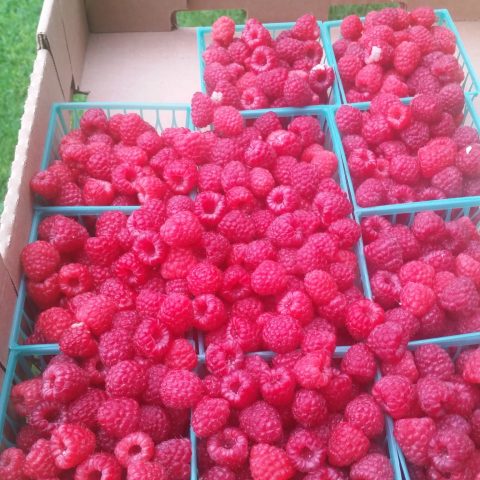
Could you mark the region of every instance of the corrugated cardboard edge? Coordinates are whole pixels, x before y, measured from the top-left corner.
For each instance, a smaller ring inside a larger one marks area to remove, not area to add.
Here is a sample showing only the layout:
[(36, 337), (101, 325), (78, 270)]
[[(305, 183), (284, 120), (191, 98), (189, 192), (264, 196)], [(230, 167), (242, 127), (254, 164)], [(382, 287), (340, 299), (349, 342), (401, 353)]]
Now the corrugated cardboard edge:
[(39, 50), (34, 65), (23, 114), (10, 177), (8, 183), (3, 212), (0, 221), (0, 252), (14, 285), (18, 288), (20, 276), (19, 256), (22, 249), (27, 242), (33, 213), (32, 206), (32, 199), (29, 187), (30, 180), (40, 166), (50, 111), (52, 103), (64, 100), (62, 90), (52, 58), (48, 50)]
[(9, 352), (8, 347), (10, 332), (12, 325), (13, 313), (17, 296), (17, 293), (12, 282), (9, 274), (2, 258), (0, 258), (0, 292), (1, 306), (0, 329), (0, 366), (6, 367)]

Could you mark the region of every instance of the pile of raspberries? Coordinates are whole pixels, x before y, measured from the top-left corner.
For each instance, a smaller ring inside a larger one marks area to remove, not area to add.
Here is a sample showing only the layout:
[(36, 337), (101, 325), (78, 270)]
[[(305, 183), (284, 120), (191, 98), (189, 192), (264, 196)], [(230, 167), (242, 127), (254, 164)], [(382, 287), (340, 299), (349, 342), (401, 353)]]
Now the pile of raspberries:
[(469, 126), (462, 126), (465, 99), (462, 88), (455, 84), (447, 84), (437, 93), (422, 93), (415, 96), (407, 106), (391, 93), (382, 93), (375, 97), (367, 111), (362, 111), (349, 105), (342, 105), (337, 111), (335, 117), (338, 129), (342, 135), (342, 142), (357, 202), (360, 207), (372, 207), (382, 205), (435, 200), (457, 197), (476, 196), (480, 194), (480, 142), (477, 130)]
[[(364, 218), (361, 224), (365, 257), (367, 261), (373, 298), (385, 311), (387, 321), (395, 323), (403, 328), (392, 327), (390, 337), (398, 340), (406, 334), (405, 342), (410, 340), (468, 333), (480, 331), (480, 236), (474, 223), (467, 217), (463, 216), (447, 222), (438, 214), (432, 211), (416, 213), (409, 227), (402, 222), (401, 214), (397, 220), (401, 223), (392, 224), (386, 217), (374, 216)], [(389, 362), (396, 359), (384, 357)]]
[(371, 101), (380, 93), (391, 93), (398, 97), (407, 97), (422, 93), (438, 93), (447, 83), (461, 84), (464, 78), (464, 73), (455, 55), (456, 49), (456, 39), (454, 33), (445, 26), (434, 25), (437, 20), (433, 8), (421, 7), (409, 12), (400, 8), (386, 8), (378, 12), (368, 12), (363, 24), (359, 16), (351, 15), (344, 18), (340, 27), (342, 38), (333, 42), (333, 50), (337, 63), (338, 71), (348, 103)]
[(256, 19), (248, 19), (239, 38), (234, 38), (236, 24), (230, 17), (221, 17), (212, 26), (212, 42), (203, 53), (204, 69), (203, 79), (207, 93), (195, 93), (192, 103), (194, 125), (204, 127), (211, 123), (211, 118), (215, 109), (222, 105), (229, 105), (242, 110), (287, 107), (299, 107), (329, 103), (329, 92), (334, 80), (333, 68), (322, 62), (324, 51), (319, 41), (320, 29), (316, 19), (312, 14), (306, 14), (298, 19), (292, 29), (280, 32), (276, 38)]

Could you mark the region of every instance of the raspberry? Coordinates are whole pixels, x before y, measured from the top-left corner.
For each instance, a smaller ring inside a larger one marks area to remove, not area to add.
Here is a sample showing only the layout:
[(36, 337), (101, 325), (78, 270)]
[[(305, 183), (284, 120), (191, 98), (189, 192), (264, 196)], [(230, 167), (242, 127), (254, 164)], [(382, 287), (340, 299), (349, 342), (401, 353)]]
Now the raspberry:
[(260, 376), (260, 388), (262, 396), (266, 402), (274, 406), (281, 406), (288, 405), (293, 399), (295, 387), (295, 379), (290, 370), (282, 367), (278, 367), (261, 373)]
[(310, 104), (312, 100), (313, 93), (311, 89), (307, 80), (296, 74), (291, 74), (286, 80), (284, 86), (284, 97), (287, 104), (296, 107), (302, 107)]
[(402, 306), (416, 316), (420, 317), (426, 314), (434, 305), (436, 298), (434, 291), (430, 288), (420, 283), (408, 282), (402, 289), (400, 293), (400, 302)]
[(262, 334), (263, 341), (267, 349), (271, 350), (277, 353), (285, 353), (293, 350), (298, 347), (301, 340), (301, 330), (300, 325), (296, 319), (287, 315), (276, 315), (271, 317), (263, 327)]
[(60, 300), (61, 294), (58, 282), (58, 274), (54, 274), (42, 282), (37, 282), (27, 281), (27, 294), (36, 306), (42, 309), (51, 307), (56, 304)]
[(213, 119), (213, 125), (216, 133), (222, 137), (234, 137), (242, 133), (244, 128), (242, 116), (240, 114), (234, 107), (228, 106), (221, 106), (214, 110)]
[(362, 207), (369, 207), (381, 205), (385, 203), (386, 199), (386, 193), (385, 188), (381, 181), (373, 178), (369, 178), (359, 185), (355, 192), (355, 195), (358, 205)]
[(373, 174), (377, 166), (377, 159), (375, 155), (372, 151), (365, 149), (354, 149), (348, 157), (348, 165), (350, 172), (353, 177), (362, 178)]
[(459, 150), (456, 159), (456, 165), (461, 172), (462, 173), (468, 176), (477, 176), (480, 172), (480, 145), (476, 144), (473, 144)]
[(83, 323), (74, 323), (64, 331), (59, 341), (59, 346), (63, 353), (73, 357), (89, 357), (97, 353), (97, 344), (89, 328)]
[(376, 302), (384, 308), (393, 307), (399, 302), (401, 286), (398, 276), (390, 272), (378, 270), (371, 278), (370, 282), (373, 296)]
[(430, 138), (430, 135), (428, 126), (426, 123), (414, 120), (410, 124), (407, 128), (400, 132), (400, 138), (410, 150), (415, 151), (427, 144)]
[(154, 454), (154, 442), (148, 435), (142, 432), (135, 432), (126, 436), (118, 442), (115, 448), (115, 456), (121, 465), (126, 468), (132, 463), (150, 461)]
[(465, 102), (461, 86), (457, 84), (453, 83), (449, 83), (441, 88), (439, 93), (443, 110), (449, 113), (454, 116), (460, 114), (463, 110)]
[(71, 423), (83, 424), (92, 430), (96, 425), (98, 408), (107, 398), (107, 396), (103, 390), (91, 388), (83, 395), (70, 404), (68, 408), (68, 422)]
[(271, 295), (279, 293), (285, 288), (287, 278), (286, 277), (286, 273), (284, 267), (279, 263), (269, 260), (265, 260), (259, 264), (252, 274), (251, 279), (252, 288), (254, 292), (260, 295)]
[(355, 302), (348, 306), (346, 311), (345, 326), (352, 337), (357, 340), (363, 340), (367, 338), (374, 328), (384, 322), (384, 311), (379, 305), (367, 299), (363, 299)]
[(94, 295), (83, 302), (76, 311), (76, 316), (77, 320), (86, 324), (94, 335), (100, 335), (110, 329), (116, 309), (116, 307), (112, 300), (106, 296), (102, 295)]
[(387, 480), (393, 480), (394, 476), (392, 466), (390, 460), (385, 455), (377, 453), (370, 453), (351, 466), (350, 475), (351, 480), (373, 480), (376, 478), (381, 478)]
[(31, 448), (29, 453), (25, 456), (25, 461), (23, 465), (23, 474), (31, 478), (45, 478), (54, 477), (60, 472), (54, 461), (54, 457), (51, 451), (51, 442), (45, 439), (39, 439)]
[(50, 400), (64, 402), (69, 402), (84, 393), (87, 388), (88, 380), (84, 371), (73, 363), (51, 363), (44, 372), (42, 378), (42, 395), (45, 400)]
[(421, 121), (431, 124), (439, 121), (442, 111), (442, 107), (439, 101), (439, 97), (435, 94), (423, 93), (424, 94), (419, 94), (414, 97), (411, 103), (411, 107), (413, 115), (415, 119)]
[(212, 28), (212, 39), (222, 45), (227, 46), (232, 42), (234, 36), (235, 30), (235, 23), (231, 17), (225, 16), (221, 16), (213, 23)]
[(254, 239), (255, 233), (255, 227), (250, 217), (240, 210), (233, 210), (226, 214), (220, 222), (218, 226), (219, 232), (232, 242), (248, 242)]
[(465, 148), (479, 141), (479, 137), (478, 133), (474, 128), (467, 126), (461, 126), (456, 129), (453, 138), (456, 144), (458, 149)]
[(186, 247), (195, 244), (201, 238), (202, 232), (202, 227), (197, 217), (193, 213), (186, 211), (181, 211), (168, 218), (160, 229), (160, 234), (163, 241), (169, 245), (179, 247)]
[(109, 205), (113, 202), (115, 194), (114, 188), (111, 183), (101, 180), (90, 178), (85, 182), (82, 190), (82, 194), (85, 205), (90, 206)]
[(22, 476), (22, 471), (24, 466), (25, 460), (25, 455), (20, 449), (11, 447), (4, 450), (0, 455), (0, 473), (5, 480), (21, 480)]
[(253, 480), (287, 480), (291, 478), (295, 475), (295, 469), (287, 454), (284, 450), (277, 447), (261, 443), (253, 446), (250, 453), (250, 469)]
[(359, 383), (368, 383), (372, 381), (375, 375), (376, 367), (375, 360), (373, 354), (364, 343), (359, 343), (350, 347), (349, 349), (343, 358), (341, 364), (341, 371), (352, 377), (352, 379)]
[(297, 428), (289, 436), (285, 449), (292, 463), (297, 470), (303, 472), (308, 472), (315, 471), (326, 461), (326, 448), (320, 436), (309, 430), (301, 428)]
[(337, 126), (341, 134), (345, 135), (354, 134), (360, 134), (362, 126), (362, 115), (361, 111), (348, 105), (343, 105), (335, 112), (335, 118)]
[(39, 282), (44, 280), (56, 271), (60, 265), (60, 256), (58, 250), (51, 244), (45, 241), (38, 240), (28, 245), (22, 250), (21, 257), (22, 266), (25, 274), (31, 280)]
[(339, 74), (343, 82), (347, 83), (353, 83), (361, 70), (363, 66), (362, 60), (358, 57), (350, 54), (346, 54), (338, 60), (338, 68)]
[(310, 14), (305, 14), (297, 19), (291, 31), (293, 37), (304, 41), (311, 40), (317, 40), (320, 34), (320, 30), (316, 19), (314, 15)]
[(275, 443), (282, 435), (282, 426), (280, 416), (276, 409), (263, 401), (259, 401), (246, 408), (240, 413), (239, 420), (242, 431), (246, 433), (249, 438), (254, 441), (260, 443)]
[(250, 276), (245, 269), (238, 265), (234, 265), (227, 268), (224, 273), (224, 280), (221, 295), (225, 300), (232, 302), (249, 296), (251, 292), (250, 285)]
[(437, 345), (430, 344), (428, 345), (422, 345), (416, 349), (414, 353), (416, 365), (421, 377), (431, 375), (443, 380), (446, 380), (454, 374), (454, 366), (452, 361), (447, 352)]
[(427, 211), (425, 212), (420, 212), (416, 214), (411, 229), (417, 239), (421, 241), (432, 241), (440, 239), (444, 235), (445, 229), (445, 223), (441, 217), (434, 212)]
[(320, 124), (316, 118), (312, 117), (303, 116), (299, 116), (294, 118), (288, 125), (288, 131), (295, 133), (299, 137), (303, 147), (306, 148), (313, 144), (323, 143), (323, 139), (324, 135), (321, 129)]
[(478, 368), (480, 355), (480, 351), (478, 349), (471, 352), (467, 358), (465, 362), (463, 369), (462, 376), (465, 380), (471, 383), (479, 383)]
[(409, 338), (401, 325), (391, 322), (387, 322), (374, 328), (369, 335), (367, 340), (367, 344), (372, 351), (383, 361), (395, 363), (401, 359), (405, 352), (407, 344)]
[(234, 370), (223, 377), (221, 384), (221, 392), (223, 397), (228, 400), (231, 406), (237, 408), (243, 408), (249, 405), (255, 401), (257, 397), (257, 383), (251, 374), (244, 370)]
[(242, 431), (236, 428), (225, 428), (225, 429), (212, 435), (207, 441), (207, 451), (211, 459), (217, 464), (221, 466), (237, 469), (245, 462), (248, 457), (248, 440)]
[(313, 307), (310, 298), (304, 293), (300, 291), (289, 291), (280, 299), (277, 305), (277, 311), (283, 315), (288, 315), (298, 320), (303, 325), (307, 324), (313, 317)]
[(367, 394), (362, 394), (357, 397), (348, 403), (345, 409), (345, 419), (348, 423), (362, 431), (368, 438), (372, 438), (382, 434), (384, 427), (384, 420), (383, 415), (379, 406), (371, 396)]
[(267, 29), (256, 19), (252, 18), (252, 19), (247, 20), (244, 30), (242, 32), (241, 38), (248, 46), (251, 50), (255, 49), (258, 45), (270, 45), (272, 41), (271, 35)]
[(122, 468), (114, 456), (108, 453), (93, 453), (90, 457), (77, 467), (75, 474), (78, 480), (86, 480), (92, 477), (99, 476), (101, 479), (102, 475), (106, 478), (119, 478), (122, 474)]
[(87, 459), (93, 452), (95, 448), (95, 435), (88, 429), (79, 425), (73, 424), (63, 424), (53, 431), (50, 441), (50, 447), (56, 466), (61, 469), (69, 469), (75, 467)]
[(433, 418), (438, 418), (446, 414), (446, 410), (450, 399), (450, 392), (446, 383), (434, 377), (425, 376), (427, 377), (420, 378), (417, 384), (417, 392), (419, 405), (424, 412), (429, 416)]
[(428, 449), (428, 455), (434, 467), (441, 472), (450, 473), (462, 470), (464, 464), (471, 456), (475, 448), (473, 443), (467, 434), (453, 429), (438, 432), (431, 438)]
[(165, 478), (164, 468), (160, 464), (153, 462), (139, 461), (135, 461), (128, 464), (127, 469), (127, 480), (141, 480), (145, 479), (152, 480), (161, 480)]
[(307, 293), (317, 305), (323, 305), (327, 304), (335, 297), (338, 292), (337, 285), (333, 277), (328, 273), (322, 270), (312, 270), (306, 274), (304, 282)]
[(165, 406), (177, 409), (193, 407), (201, 398), (203, 391), (201, 380), (193, 373), (185, 370), (171, 370), (163, 377), (161, 385), (161, 397)]
[(98, 423), (110, 436), (117, 438), (121, 438), (137, 430), (139, 419), (139, 405), (134, 399), (126, 398), (112, 398), (103, 402), (98, 409), (97, 416)]
[(138, 427), (140, 431), (147, 433), (152, 439), (156, 443), (163, 441), (168, 437), (170, 430), (170, 420), (168, 416), (161, 407), (144, 405), (140, 407)]
[(363, 26), (360, 18), (356, 15), (347, 15), (342, 21), (340, 28), (340, 32), (343, 38), (350, 40), (358, 40), (361, 35), (363, 30)]
[(409, 415), (413, 407), (416, 396), (415, 388), (407, 378), (399, 375), (392, 375), (390, 374), (380, 379), (373, 387), (372, 392), (373, 397), (381, 406), (385, 411), (395, 419), (402, 418)]
[(61, 189), (60, 180), (54, 172), (49, 169), (45, 171), (41, 171), (36, 173), (30, 182), (30, 188), (33, 192), (47, 200), (51, 201), (55, 201)]
[(463, 181), (462, 172), (457, 168), (453, 166), (446, 168), (435, 174), (432, 178), (431, 182), (433, 187), (437, 188), (443, 192), (447, 197), (458, 197), (462, 195), (463, 187)]
[(125, 360), (117, 363), (108, 370), (105, 381), (106, 381), (106, 390), (109, 395), (113, 397), (130, 397), (135, 398), (142, 394), (145, 387), (146, 379), (146, 369), (138, 363), (132, 360)]
[(369, 440), (359, 429), (347, 422), (341, 422), (333, 428), (328, 444), (328, 457), (330, 464), (337, 466), (348, 466), (365, 456), (369, 448)]
[(224, 306), (220, 299), (213, 295), (208, 294), (197, 296), (192, 303), (194, 312), (193, 325), (196, 328), (203, 331), (211, 331), (223, 325), (226, 319), (226, 315)]
[(454, 279), (438, 293), (438, 300), (441, 307), (451, 312), (472, 312), (477, 307), (480, 302), (480, 298), (473, 282), (471, 278), (462, 276)]
[[(44, 240), (48, 240), (61, 253), (69, 253), (81, 250), (85, 242), (89, 235), (85, 227), (74, 220), (60, 215), (55, 215), (55, 216), (45, 218), (39, 225), (39, 237)], [(42, 235), (42, 231), (45, 231), (45, 235)]]
[(190, 477), (190, 467), (191, 445), (189, 440), (185, 438), (180, 438), (161, 442), (155, 449), (155, 453), (154, 462), (162, 466), (167, 475), (164, 478), (171, 480), (178, 478), (185, 480)]
[(397, 72), (403, 75), (409, 75), (415, 70), (419, 63), (421, 59), (421, 52), (418, 46), (413, 42), (408, 41), (404, 41), (399, 44), (395, 49), (394, 53), (393, 64)]
[(383, 72), (382, 67), (376, 64), (369, 64), (364, 66), (360, 69), (356, 75), (355, 80), (355, 87), (360, 91), (372, 95), (378, 92), (382, 86), (383, 80)]
[(197, 436), (206, 438), (221, 430), (226, 424), (230, 414), (230, 410), (228, 402), (226, 400), (218, 398), (203, 398), (198, 404), (192, 414), (192, 426)]
[(317, 389), (327, 385), (331, 377), (330, 358), (327, 352), (317, 351), (319, 352), (307, 353), (297, 361), (294, 367), (294, 371), (297, 381), (302, 388), (313, 389)]
[(50, 343), (55, 343), (59, 341), (64, 331), (74, 323), (75, 319), (73, 315), (69, 311), (59, 307), (52, 307), (40, 313), (37, 319), (35, 327), (36, 331), (42, 334), (46, 341)]

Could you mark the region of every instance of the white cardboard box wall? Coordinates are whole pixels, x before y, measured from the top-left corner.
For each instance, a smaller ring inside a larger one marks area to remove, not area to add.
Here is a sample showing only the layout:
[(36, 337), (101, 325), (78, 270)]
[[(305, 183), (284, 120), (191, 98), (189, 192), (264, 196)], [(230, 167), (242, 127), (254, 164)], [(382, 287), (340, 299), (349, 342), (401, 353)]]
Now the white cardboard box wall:
[[(38, 28), (37, 41), (40, 49), (35, 61), (17, 145), (3, 213), (0, 222), (0, 253), (14, 285), (18, 286), (20, 278), (19, 253), (28, 240), (32, 211), (29, 181), (40, 165), (51, 104), (69, 100), (73, 87), (89, 93), (89, 101), (188, 102), (193, 92), (199, 89), (199, 76), (195, 29), (181, 29), (169, 32), (170, 23), (172, 11), (187, 8), (238, 8), (238, 0), (45, 0)], [(249, 0), (241, 4), (251, 15), (257, 15), (264, 21), (293, 20), (308, 9), (315, 10), (329, 3), (310, 0), (306, 2), (290, 2), (286, 0)], [(477, 40), (478, 24), (474, 22), (458, 22), (458, 26), (476, 68), (480, 60), (480, 45)], [(8, 336), (1, 334), (9, 328), (14, 299), (7, 285), (1, 300), (4, 307), (0, 327), (0, 354), (5, 351)], [(468, 6), (472, 18), (477, 18), (480, 1), (456, 2), (449, 0), (448, 5), (444, 2), (424, 2), (436, 7), (449, 6), (455, 19), (462, 18)], [(340, 0), (332, 3), (352, 3), (352, 0)], [(414, 8), (417, 2), (412, 0), (406, 4)], [(92, 33), (92, 31), (113, 32), (118, 33)], [(0, 281), (4, 284), (0, 265)]]

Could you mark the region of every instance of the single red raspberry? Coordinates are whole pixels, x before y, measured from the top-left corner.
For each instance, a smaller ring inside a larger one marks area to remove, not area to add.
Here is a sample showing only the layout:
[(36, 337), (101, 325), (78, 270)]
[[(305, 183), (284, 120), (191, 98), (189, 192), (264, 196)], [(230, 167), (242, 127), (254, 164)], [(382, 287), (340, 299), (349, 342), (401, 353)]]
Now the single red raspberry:
[(35, 175), (30, 181), (30, 188), (33, 192), (47, 200), (51, 201), (55, 201), (61, 190), (61, 185), (59, 177), (51, 170), (47, 169), (48, 170), (37, 172)]
[(143, 432), (135, 432), (126, 436), (119, 441), (115, 447), (114, 453), (119, 463), (125, 468), (134, 463), (139, 462), (146, 462), (152, 459), (154, 452), (154, 442), (150, 436)]
[(191, 408), (199, 401), (203, 393), (203, 387), (200, 379), (192, 372), (185, 370), (170, 370), (162, 380), (161, 387), (161, 394), (162, 400), (165, 406), (178, 409), (185, 408)]
[(102, 403), (97, 412), (97, 419), (100, 426), (110, 435), (116, 438), (121, 438), (137, 430), (139, 419), (139, 405), (134, 399), (126, 398), (111, 398)]
[(265, 444), (257, 444), (251, 449), (250, 456), (250, 472), (251, 470), (253, 480), (266, 480), (270, 479), (279, 480), (287, 480), (293, 477), (295, 470), (292, 463), (284, 450), (277, 447)]
[(31, 448), (29, 452), (25, 458), (25, 462), (23, 464), (23, 474), (31, 478), (44, 478), (55, 477), (60, 471), (56, 465), (54, 460), (54, 456), (51, 451), (51, 442), (45, 439), (39, 439)]
[(256, 381), (252, 375), (245, 370), (234, 370), (222, 378), (221, 385), (221, 394), (230, 404), (233, 408), (244, 408), (253, 403), (258, 398), (258, 386)]
[(462, 470), (465, 463), (471, 456), (475, 448), (473, 443), (466, 433), (461, 432), (455, 429), (450, 429), (437, 432), (431, 439), (429, 444), (428, 455), (434, 467), (441, 472), (449, 473)]
[(45, 400), (50, 400), (64, 402), (70, 401), (78, 397), (86, 391), (88, 384), (88, 379), (84, 370), (72, 363), (51, 363), (44, 372), (42, 376), (42, 395)]
[(429, 287), (423, 284), (410, 281), (402, 288), (400, 295), (400, 302), (402, 306), (416, 316), (421, 317), (427, 313), (434, 305), (436, 298), (435, 292)]
[(102, 295), (93, 295), (80, 304), (76, 312), (76, 316), (77, 320), (86, 324), (95, 335), (99, 335), (110, 329), (116, 309), (115, 303), (109, 297)]
[(171, 344), (165, 356), (165, 363), (169, 368), (176, 369), (182, 369), (191, 370), (195, 368), (197, 364), (197, 359), (195, 349), (189, 341), (185, 339), (176, 339)]
[(280, 416), (277, 410), (272, 406), (262, 401), (258, 401), (240, 412), (239, 420), (242, 431), (253, 441), (259, 443), (274, 443), (280, 439), (282, 435), (282, 425)]
[(298, 347), (301, 340), (301, 327), (297, 320), (292, 317), (285, 315), (274, 315), (267, 321), (263, 327), (262, 334), (262, 338), (266, 348), (277, 353), (285, 353), (293, 350)]
[(284, 267), (279, 263), (269, 260), (265, 260), (260, 263), (251, 275), (251, 284), (254, 292), (260, 295), (273, 295), (282, 292), (286, 285), (286, 273)]
[[(44, 437), (44, 434), (33, 427), (29, 425), (23, 425), (19, 430), (16, 437), (16, 445), (26, 454), (28, 453), (35, 442), (39, 439)], [(0, 456), (0, 465), (6, 465), (7, 467), (11, 465), (16, 467), (16, 462), (14, 461), (6, 462), (1, 460), (1, 453)], [(0, 472), (5, 475), (8, 480), (15, 480), (15, 476), (9, 478), (5, 470), (4, 472), (0, 466)], [(9, 457), (9, 454), (5, 454), (5, 456)]]
[(458, 151), (455, 163), (459, 170), (464, 174), (470, 176), (477, 176), (480, 172), (480, 145), (477, 143), (475, 143), (462, 148)]
[(67, 355), (74, 357), (80, 357), (87, 358), (97, 353), (97, 344), (90, 329), (83, 323), (74, 323), (64, 331), (60, 337), (59, 344), (61, 351)]
[(221, 430), (227, 423), (230, 413), (230, 409), (228, 401), (220, 398), (203, 398), (195, 408), (192, 415), (192, 428), (197, 436), (205, 438), (214, 434)]
[(355, 192), (356, 199), (359, 206), (363, 207), (367, 207), (378, 206), (386, 203), (387, 200), (386, 195), (386, 190), (383, 184), (380, 180), (373, 178), (369, 178), (359, 185)]
[(48, 240), (61, 253), (68, 253), (75, 252), (81, 249), (89, 235), (85, 227), (74, 220), (60, 215), (56, 215), (52, 217), (46, 217), (39, 225), (39, 238), (43, 240)]
[(341, 422), (333, 428), (328, 444), (328, 457), (330, 464), (338, 466), (348, 466), (365, 456), (369, 448), (370, 443), (367, 437), (357, 428), (347, 422)]
[(410, 415), (416, 399), (416, 393), (415, 388), (407, 378), (399, 375), (393, 375), (389, 374), (382, 378), (373, 386), (372, 393), (373, 397), (381, 406), (385, 411), (395, 419), (402, 418)]
[(293, 369), (297, 380), (298, 384), (304, 388), (311, 389), (317, 389), (326, 386), (330, 380), (332, 373), (330, 366), (330, 357), (328, 352), (324, 351), (316, 351), (318, 352), (307, 353), (297, 361)]
[(353, 480), (373, 480), (377, 477), (387, 480), (393, 480), (394, 476), (393, 469), (390, 460), (385, 455), (378, 453), (370, 453), (351, 466), (350, 477)]
[(310, 14), (304, 14), (296, 20), (295, 24), (292, 28), (291, 33), (293, 37), (304, 41), (309, 40), (317, 40), (320, 34), (320, 30), (316, 19), (314, 15)]
[(357, 340), (363, 340), (367, 338), (374, 328), (381, 324), (385, 321), (385, 317), (383, 309), (377, 304), (367, 299), (363, 299), (350, 304), (347, 308), (346, 312), (345, 325), (348, 331), (353, 338)]
[(43, 435), (39, 435), (42, 439), (46, 434), (50, 434), (56, 427), (66, 422), (67, 418), (67, 413), (65, 407), (57, 401), (50, 401), (47, 400), (43, 401), (37, 401), (27, 412), (28, 423)]
[(193, 213), (186, 211), (181, 211), (168, 218), (160, 229), (160, 234), (163, 241), (169, 245), (179, 247), (186, 247), (195, 244), (201, 238), (202, 232), (202, 227), (197, 217)]
[(144, 390), (147, 378), (146, 367), (133, 360), (125, 360), (117, 363), (108, 370), (105, 380), (107, 393), (113, 397), (128, 397), (135, 398), (142, 394)]
[(58, 274), (55, 273), (42, 282), (37, 282), (27, 281), (26, 287), (28, 297), (32, 300), (35, 305), (41, 309), (45, 309), (56, 305), (60, 299), (61, 294), (58, 282)]
[(94, 433), (87, 428), (80, 425), (72, 424), (63, 424), (53, 431), (50, 441), (50, 449), (57, 467), (64, 470), (75, 467), (87, 459), (92, 454), (95, 449), (96, 442)]
[[(382, 86), (383, 82), (383, 70), (381, 66), (374, 63), (372, 63), (362, 67), (358, 72), (355, 78), (355, 87), (361, 92), (365, 94), (370, 96), (378, 92)], [(342, 58), (346, 58), (346, 56)]]
[(213, 126), (218, 135), (222, 137), (234, 137), (242, 133), (244, 128), (243, 119), (239, 112), (234, 107), (228, 106), (221, 106), (214, 110), (213, 119)]
[(289, 75), (284, 84), (283, 93), (286, 104), (295, 107), (301, 107), (312, 104), (313, 93), (307, 79), (303, 78), (300, 75), (294, 74)]
[(480, 302), (480, 298), (474, 283), (471, 278), (463, 276), (462, 277), (458, 277), (449, 282), (438, 294), (438, 300), (441, 307), (451, 312), (472, 312), (477, 307)]
[[(300, 428), (296, 428), (289, 436), (285, 449), (294, 466), (298, 471), (307, 472), (317, 471), (320, 466), (325, 462), (327, 453), (325, 445), (322, 438), (311, 430)], [(309, 452), (305, 455), (303, 453), (305, 452)]]
[(452, 361), (447, 352), (437, 345), (430, 344), (428, 345), (423, 345), (417, 348), (414, 353), (416, 365), (421, 376), (433, 375), (441, 379), (447, 380), (454, 372), (454, 366)]
[(386, 323), (376, 326), (369, 335), (367, 340), (367, 344), (370, 348), (381, 360), (394, 363), (402, 358), (405, 352), (409, 338), (401, 325), (393, 322), (386, 322)]
[(74, 424), (82, 424), (91, 429), (95, 428), (97, 420), (97, 412), (99, 407), (107, 398), (106, 393), (102, 390), (94, 388), (91, 388), (83, 395), (77, 399), (68, 406), (68, 422)]
[(386, 271), (378, 270), (370, 279), (370, 283), (374, 300), (381, 306), (384, 308), (390, 308), (398, 304), (400, 296), (401, 285), (398, 277), (396, 274)]
[(348, 105), (343, 105), (335, 112), (335, 118), (337, 126), (341, 134), (345, 135), (354, 134), (360, 134), (362, 126), (362, 115), (361, 111), (355, 108)]
[(0, 473), (2, 477), (6, 480), (21, 480), (22, 476), (22, 472), (24, 467), (25, 461), (25, 456), (23, 452), (17, 448), (11, 447), (4, 450), (0, 455)]
[(322, 394), (315, 390), (299, 389), (295, 394), (292, 406), (292, 413), (295, 420), (301, 425), (307, 428), (318, 426), (326, 420), (328, 414), (326, 401)]
[(345, 409), (345, 420), (353, 426), (359, 429), (369, 438), (375, 437), (383, 433), (384, 425), (384, 418), (381, 409), (371, 395), (367, 394), (362, 394), (357, 397), (348, 403)]
[(59, 270), (58, 281), (60, 290), (66, 297), (73, 297), (91, 290), (92, 284), (92, 279), (89, 272), (88, 267), (79, 263), (70, 263), (65, 265)]
[(188, 480), (190, 473), (191, 447), (190, 439), (182, 438), (177, 439), (173, 439), (162, 442), (155, 447), (155, 456), (154, 461), (160, 463), (164, 468), (167, 480)]
[(373, 354), (366, 345), (362, 343), (352, 345), (343, 358), (341, 364), (341, 370), (350, 376), (354, 380), (359, 383), (370, 383), (374, 378), (376, 370), (376, 363)]
[(260, 376), (260, 388), (262, 396), (266, 402), (274, 406), (281, 406), (288, 405), (293, 400), (296, 382), (293, 374), (287, 369), (282, 367), (278, 367), (261, 373)]
[(345, 84), (351, 84), (355, 82), (357, 76), (361, 70), (364, 64), (359, 56), (354, 55), (350, 54), (346, 54), (338, 60), (338, 69), (340, 77)]
[(363, 29), (363, 25), (360, 19), (357, 15), (347, 15), (342, 21), (340, 28), (340, 32), (343, 38), (350, 40), (354, 40), (354, 41), (359, 39), (362, 33)]
[(140, 460), (138, 461), (132, 461), (126, 466), (127, 470), (127, 480), (141, 480), (146, 479), (157, 480), (161, 480), (165, 478), (165, 470), (159, 463), (155, 462), (149, 462)]
[(431, 418), (437, 418), (446, 414), (451, 396), (451, 392), (448, 387), (447, 383), (437, 378), (431, 376), (427, 376), (419, 379), (416, 385), (419, 405), (422, 410)]
[(58, 307), (52, 307), (40, 313), (37, 319), (35, 326), (36, 331), (42, 334), (46, 341), (50, 343), (54, 343), (58, 342), (64, 331), (75, 322), (75, 318), (68, 310)]
[(122, 474), (122, 470), (121, 466), (113, 455), (108, 453), (93, 453), (90, 457), (77, 467), (75, 474), (79, 480), (85, 480), (93, 476), (111, 476), (111, 478), (120, 477)]
[(323, 305), (327, 304), (335, 297), (338, 292), (337, 285), (334, 278), (328, 273), (322, 270), (312, 270), (305, 275), (304, 283), (307, 292), (314, 302), (318, 305)]
[(221, 16), (213, 23), (212, 28), (212, 39), (222, 45), (227, 46), (232, 42), (234, 36), (235, 30), (235, 23), (233, 19), (227, 16)]

